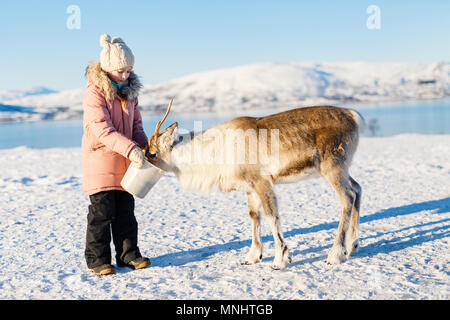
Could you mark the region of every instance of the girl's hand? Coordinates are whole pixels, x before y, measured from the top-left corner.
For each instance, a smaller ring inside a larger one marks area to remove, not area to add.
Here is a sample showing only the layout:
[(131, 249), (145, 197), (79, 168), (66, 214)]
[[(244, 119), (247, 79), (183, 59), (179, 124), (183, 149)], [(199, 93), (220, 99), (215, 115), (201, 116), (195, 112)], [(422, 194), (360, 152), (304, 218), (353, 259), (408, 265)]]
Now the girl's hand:
[(144, 153), (139, 146), (134, 146), (131, 150), (128, 157), (138, 169), (142, 168), (144, 165), (146, 160), (145, 157)]

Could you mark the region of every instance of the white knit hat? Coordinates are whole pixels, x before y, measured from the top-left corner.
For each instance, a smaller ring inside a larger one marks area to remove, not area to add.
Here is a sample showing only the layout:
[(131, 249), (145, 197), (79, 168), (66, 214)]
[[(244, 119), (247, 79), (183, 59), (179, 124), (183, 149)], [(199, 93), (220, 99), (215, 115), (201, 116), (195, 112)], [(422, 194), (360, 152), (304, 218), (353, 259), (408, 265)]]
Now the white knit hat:
[(108, 34), (103, 34), (100, 38), (100, 45), (103, 49), (100, 54), (100, 61), (101, 67), (104, 71), (109, 72), (130, 66), (134, 66), (134, 56), (131, 50), (127, 46), (123, 40), (119, 37), (113, 37), (112, 40)]

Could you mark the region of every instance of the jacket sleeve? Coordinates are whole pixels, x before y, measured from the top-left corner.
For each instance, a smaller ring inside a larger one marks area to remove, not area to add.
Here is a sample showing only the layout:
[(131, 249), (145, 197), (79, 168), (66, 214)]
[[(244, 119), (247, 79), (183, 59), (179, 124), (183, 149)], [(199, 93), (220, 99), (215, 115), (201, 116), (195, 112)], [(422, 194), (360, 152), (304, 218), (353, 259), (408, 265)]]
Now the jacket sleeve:
[(109, 111), (107, 110), (105, 98), (96, 90), (91, 87), (88, 87), (84, 96), (83, 103), (84, 116), (86, 129), (89, 129), (96, 138), (108, 148), (118, 153), (127, 158), (131, 150), (135, 145), (135, 143), (124, 135), (115, 129), (112, 123)]
[(142, 121), (141, 112), (140, 114), (138, 99), (136, 99), (136, 102), (134, 108), (133, 130), (133, 140), (142, 148), (146, 147), (148, 143), (148, 138), (144, 131)]

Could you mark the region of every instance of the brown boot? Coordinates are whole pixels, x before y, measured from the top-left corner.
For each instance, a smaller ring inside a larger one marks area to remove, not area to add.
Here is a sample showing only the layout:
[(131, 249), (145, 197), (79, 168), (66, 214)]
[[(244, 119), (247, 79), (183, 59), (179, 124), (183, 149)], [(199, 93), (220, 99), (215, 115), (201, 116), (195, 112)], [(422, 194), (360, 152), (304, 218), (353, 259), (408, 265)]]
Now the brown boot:
[(96, 275), (104, 275), (115, 274), (115, 267), (109, 264), (105, 264), (93, 268), (89, 270), (92, 272)]
[(150, 265), (151, 263), (149, 258), (141, 257), (140, 257), (131, 261), (127, 264), (126, 264), (122, 262), (117, 262), (117, 266), (120, 267), (128, 267), (135, 270), (144, 268)]

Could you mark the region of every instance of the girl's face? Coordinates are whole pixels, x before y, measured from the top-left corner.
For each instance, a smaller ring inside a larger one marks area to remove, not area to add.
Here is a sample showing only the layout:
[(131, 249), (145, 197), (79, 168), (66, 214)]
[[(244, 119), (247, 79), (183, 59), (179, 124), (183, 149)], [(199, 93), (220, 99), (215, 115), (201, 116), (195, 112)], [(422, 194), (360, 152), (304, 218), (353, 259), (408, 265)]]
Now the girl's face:
[(127, 80), (133, 67), (129, 66), (129, 67), (122, 68), (108, 73), (109, 77), (115, 82), (119, 84), (120, 84)]

